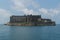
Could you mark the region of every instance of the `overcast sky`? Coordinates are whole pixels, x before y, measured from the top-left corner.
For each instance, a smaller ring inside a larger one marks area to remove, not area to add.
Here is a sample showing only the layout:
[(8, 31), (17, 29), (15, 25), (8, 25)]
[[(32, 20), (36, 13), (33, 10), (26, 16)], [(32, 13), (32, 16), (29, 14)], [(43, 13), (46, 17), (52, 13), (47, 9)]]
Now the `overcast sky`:
[(5, 23), (7, 23), (9, 21), (9, 17), (12, 15), (25, 15), (23, 14), (30, 15), (30, 14), (37, 15), (41, 15), (43, 19), (44, 18), (48, 18), (53, 20), (56, 21), (57, 24), (60, 24), (60, 0), (0, 0), (0, 24)]

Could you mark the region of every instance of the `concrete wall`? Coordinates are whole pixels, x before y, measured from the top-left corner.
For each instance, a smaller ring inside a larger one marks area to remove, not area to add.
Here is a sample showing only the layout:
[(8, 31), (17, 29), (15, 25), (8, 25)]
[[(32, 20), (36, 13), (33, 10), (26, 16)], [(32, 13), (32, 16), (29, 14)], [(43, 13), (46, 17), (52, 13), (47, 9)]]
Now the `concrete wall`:
[(13, 22), (11, 23), (15, 22), (19, 23), (20, 22), (37, 22), (39, 17), (40, 19), (41, 17), (42, 16), (34, 15), (28, 15), (26, 16), (11, 16), (10, 18), (10, 22)]

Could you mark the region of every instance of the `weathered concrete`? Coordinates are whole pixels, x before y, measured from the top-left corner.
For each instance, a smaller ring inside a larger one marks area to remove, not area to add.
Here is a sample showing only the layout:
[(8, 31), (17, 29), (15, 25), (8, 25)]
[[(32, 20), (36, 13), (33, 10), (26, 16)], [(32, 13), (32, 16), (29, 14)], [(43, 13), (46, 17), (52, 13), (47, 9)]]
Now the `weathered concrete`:
[(10, 22), (5, 25), (16, 26), (55, 26), (57, 24), (55, 22), (50, 19), (45, 19), (41, 18), (41, 15), (26, 15), (22, 16), (11, 16), (10, 18)]

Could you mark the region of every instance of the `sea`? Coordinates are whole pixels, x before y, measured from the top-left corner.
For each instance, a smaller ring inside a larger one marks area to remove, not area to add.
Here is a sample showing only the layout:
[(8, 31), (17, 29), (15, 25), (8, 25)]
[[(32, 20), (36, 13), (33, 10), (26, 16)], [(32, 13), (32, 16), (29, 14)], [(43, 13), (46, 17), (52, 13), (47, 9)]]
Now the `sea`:
[(0, 40), (60, 40), (60, 24), (58, 24), (55, 26), (14, 26), (2, 25), (0, 23)]

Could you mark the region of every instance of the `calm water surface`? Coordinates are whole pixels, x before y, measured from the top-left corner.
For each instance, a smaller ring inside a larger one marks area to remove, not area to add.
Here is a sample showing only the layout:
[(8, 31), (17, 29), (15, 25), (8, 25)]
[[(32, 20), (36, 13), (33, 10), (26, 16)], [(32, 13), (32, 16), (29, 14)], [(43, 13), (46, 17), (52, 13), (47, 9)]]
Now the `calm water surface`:
[(12, 26), (0, 25), (0, 40), (60, 40), (60, 25), (52, 26), (28, 26), (30, 27), (26, 26)]

